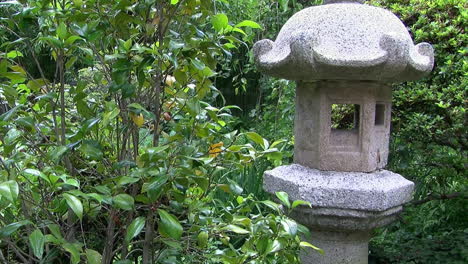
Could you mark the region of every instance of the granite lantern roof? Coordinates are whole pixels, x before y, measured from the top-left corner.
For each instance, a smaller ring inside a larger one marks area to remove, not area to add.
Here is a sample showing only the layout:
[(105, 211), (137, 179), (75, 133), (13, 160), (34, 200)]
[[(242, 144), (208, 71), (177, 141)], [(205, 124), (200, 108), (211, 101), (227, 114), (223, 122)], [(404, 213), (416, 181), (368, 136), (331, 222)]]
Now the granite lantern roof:
[(274, 42), (270, 40), (261, 40), (255, 44), (254, 51), (257, 67), (266, 74), (284, 79), (309, 81), (316, 80), (364, 80), (388, 82), (415, 80), (419, 79), (431, 71), (434, 63), (433, 47), (426, 43), (414, 44), (407, 29), (397, 16), (384, 9), (363, 4), (357, 0), (325, 0), (325, 5), (309, 7), (297, 13), (287, 21)]

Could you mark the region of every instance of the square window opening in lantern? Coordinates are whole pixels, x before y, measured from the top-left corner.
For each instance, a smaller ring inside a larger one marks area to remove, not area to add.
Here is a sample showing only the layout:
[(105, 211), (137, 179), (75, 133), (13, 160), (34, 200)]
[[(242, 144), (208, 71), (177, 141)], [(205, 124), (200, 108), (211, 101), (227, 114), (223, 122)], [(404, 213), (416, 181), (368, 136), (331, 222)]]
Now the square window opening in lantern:
[(385, 104), (381, 104), (377, 103), (375, 107), (375, 126), (383, 126), (385, 123)]
[(355, 152), (359, 150), (360, 141), (359, 137), (360, 133), (360, 119), (361, 109), (359, 104), (331, 104), (331, 128), (329, 140), (330, 146), (332, 151), (336, 151), (340, 152), (347, 151)]
[(331, 104), (331, 130), (359, 130), (360, 116), (360, 104)]

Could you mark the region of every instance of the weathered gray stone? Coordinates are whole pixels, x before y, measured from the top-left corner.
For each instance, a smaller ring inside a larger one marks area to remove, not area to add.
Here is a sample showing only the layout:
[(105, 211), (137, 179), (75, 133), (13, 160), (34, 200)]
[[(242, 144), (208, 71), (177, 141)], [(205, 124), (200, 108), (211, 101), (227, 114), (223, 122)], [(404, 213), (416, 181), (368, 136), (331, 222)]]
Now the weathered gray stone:
[[(296, 96), (295, 138), (294, 155), (294, 162), (305, 166), (322, 170), (339, 171), (356, 171), (369, 172), (386, 167), (388, 157), (390, 128), (391, 100), (391, 87), (377, 82), (369, 81), (326, 81), (304, 82), (300, 81), (297, 86)], [(333, 104), (350, 104), (359, 105), (360, 110), (358, 114), (356, 128), (351, 130), (341, 130), (331, 128), (331, 108)], [(378, 106), (382, 107), (383, 111), (375, 111)]]
[[(324, 5), (307, 8), (294, 15), (282, 28), (275, 42), (268, 40), (258, 41), (253, 48), (257, 67), (268, 75), (297, 81), (296, 100), (295, 135), (294, 165), (280, 167), (264, 173), (264, 189), (271, 193), (286, 191), (291, 200), (304, 200), (312, 203), (312, 208), (300, 207), (293, 211), (291, 217), (312, 230), (312, 239), (307, 241), (325, 250), (325, 257), (313, 252), (303, 252), (301, 257), (304, 264), (367, 264), (368, 244), (373, 229), (393, 222), (402, 209), (402, 205), (411, 200), (414, 184), (397, 174), (381, 169), (385, 167), (388, 160), (391, 111), (391, 88), (384, 83), (419, 79), (430, 72), (435, 61), (432, 46), (424, 42), (415, 46), (404, 24), (392, 13), (383, 9), (362, 4), (363, 0), (324, 0)], [(342, 129), (337, 129), (331, 125), (331, 109), (334, 104), (348, 104), (355, 108), (354, 122)]]
[(311, 229), (312, 235), (307, 241), (325, 251), (325, 255), (321, 255), (316, 252), (301, 252), (301, 261), (305, 264), (367, 264), (368, 254), (368, 242), (371, 237), (371, 230), (386, 225), (395, 220), (402, 209), (401, 205), (411, 200), (414, 184), (401, 176), (389, 171), (381, 170), (371, 173), (322, 171), (305, 167), (297, 164), (287, 166), (281, 166), (264, 173), (264, 189), (271, 193), (282, 191), (287, 192), (291, 200), (304, 200), (312, 203), (312, 208), (303, 206), (292, 211), (291, 217)]
[(311, 202), (315, 208), (327, 208), (382, 212), (399, 206), (411, 200), (414, 187), (414, 183), (405, 179), (401, 175), (385, 170), (381, 170), (371, 173), (322, 171), (305, 167), (294, 163), (293, 165), (281, 166), (264, 173), (264, 187), (266, 191), (273, 193), (280, 191), (284, 191), (288, 193), (291, 200), (303, 200)]
[(363, 232), (341, 232), (319, 231), (315, 231), (310, 239), (305, 238), (310, 243), (324, 250), (325, 254), (323, 256), (312, 251), (301, 251), (301, 260), (302, 264), (367, 264), (368, 254), (368, 242), (371, 237), (370, 232), (365, 231)]
[(381, 8), (361, 4), (356, 1), (350, 3), (342, 1), (329, 1), (326, 5), (309, 7), (295, 14), (282, 28), (275, 42), (268, 40), (261, 40), (254, 45), (254, 54), (258, 69), (269, 75), (285, 79), (306, 81), (315, 80), (360, 80), (395, 81), (416, 80), (429, 73), (433, 67), (434, 59), (432, 46), (426, 43), (422, 43), (415, 46), (404, 24), (392, 13)]

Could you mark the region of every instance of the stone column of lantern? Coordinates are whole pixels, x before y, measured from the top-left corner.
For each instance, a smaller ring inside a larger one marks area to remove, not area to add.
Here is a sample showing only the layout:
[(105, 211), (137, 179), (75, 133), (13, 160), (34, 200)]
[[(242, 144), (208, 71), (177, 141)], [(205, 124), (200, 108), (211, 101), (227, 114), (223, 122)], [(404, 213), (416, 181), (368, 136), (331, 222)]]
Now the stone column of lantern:
[[(303, 263), (352, 264), (368, 263), (368, 243), (373, 229), (391, 223), (402, 210), (402, 205), (411, 200), (414, 184), (399, 175), (383, 169), (387, 163), (391, 113), (391, 88), (388, 83), (419, 79), (431, 71), (433, 66), (433, 49), (428, 43), (414, 44), (404, 24), (392, 13), (384, 9), (362, 4), (356, 0), (326, 0), (324, 5), (307, 8), (297, 13), (284, 25), (275, 41), (261, 40), (255, 44), (254, 51), (257, 67), (264, 73), (272, 76), (297, 81), (296, 102), (294, 164), (280, 167), (264, 173), (264, 188), (269, 192), (286, 191), (291, 199), (310, 201), (313, 207), (297, 209), (293, 216), (297, 221), (309, 227), (312, 232), (311, 243), (325, 250), (324, 257), (315, 252), (307, 252), (302, 257)], [(351, 104), (355, 112), (353, 125), (345, 129), (333, 128), (331, 122), (332, 105)]]

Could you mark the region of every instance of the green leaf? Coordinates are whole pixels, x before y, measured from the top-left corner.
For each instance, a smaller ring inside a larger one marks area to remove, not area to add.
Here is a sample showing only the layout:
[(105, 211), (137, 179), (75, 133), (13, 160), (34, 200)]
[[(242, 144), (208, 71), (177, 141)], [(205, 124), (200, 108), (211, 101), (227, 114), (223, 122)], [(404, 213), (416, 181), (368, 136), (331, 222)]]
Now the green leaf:
[(245, 20), (241, 22), (236, 25), (235, 27), (247, 27), (257, 29), (261, 29), (262, 27), (257, 23), (253, 21), (249, 20)]
[(76, 264), (80, 262), (80, 248), (79, 244), (75, 243), (66, 243), (61, 246), (65, 249), (65, 250), (71, 254), (71, 262), (72, 264)]
[(30, 224), (30, 221), (24, 220), (25, 221), (21, 221), (9, 224), (5, 226), (0, 229), (0, 239), (6, 238), (13, 234), (15, 232), (21, 227), (25, 225)]
[(8, 131), (3, 140), (6, 145), (10, 145), (14, 143), (16, 139), (17, 139), (23, 134), (21, 130), (18, 130), (14, 128), (13, 128)]
[(90, 249), (86, 249), (85, 252), (87, 260), (87, 264), (101, 264), (102, 260), (102, 257), (100, 253), (94, 250)]
[(237, 195), (239, 195), (243, 192), (243, 188), (236, 183), (235, 181), (231, 180), (229, 180), (229, 188), (231, 192)]
[(64, 193), (63, 195), (68, 205), (81, 221), (82, 220), (83, 214), (83, 206), (81, 202), (77, 197), (73, 195), (68, 193)]
[(153, 201), (156, 201), (159, 197), (161, 193), (162, 188), (167, 182), (169, 178), (167, 175), (161, 175), (157, 177), (152, 181), (143, 184), (142, 189), (142, 193), (148, 193), (149, 198)]
[(112, 120), (116, 118), (120, 113), (120, 109), (116, 108), (115, 107), (112, 111), (108, 112), (103, 115), (103, 118), (101, 122), (101, 126), (103, 127), (107, 127), (111, 121)]
[(296, 236), (298, 230), (298, 226), (296, 222), (292, 220), (288, 219), (283, 219), (281, 222), (282, 225), (286, 232), (290, 234), (292, 237)]
[(276, 194), (277, 198), (281, 201), (283, 205), (288, 206), (286, 207), (291, 208), (291, 205), (289, 199), (288, 194), (284, 192), (276, 192)]
[(64, 40), (67, 36), (67, 30), (66, 25), (62, 22), (60, 22), (59, 26), (57, 28), (57, 34), (60, 39)]
[(20, 51), (14, 50), (15, 51), (11, 51), (7, 53), (7, 58), (12, 59), (16, 58), (17, 57), (23, 57), (23, 55)]
[(0, 195), (3, 196), (10, 201), (13, 202), (16, 200), (19, 194), (19, 187), (17, 182), (13, 180), (9, 180), (11, 181), (7, 181), (0, 184)]
[(117, 179), (117, 184), (121, 186), (127, 185), (128, 184), (132, 184), (137, 182), (141, 179), (133, 177), (122, 176)]
[(127, 210), (131, 210), (133, 209), (134, 201), (133, 197), (127, 194), (120, 194), (113, 197), (113, 202), (114, 206), (120, 209)]
[(160, 217), (160, 221), (158, 225), (158, 230), (163, 236), (170, 237), (174, 239), (178, 240), (182, 237), (183, 229), (180, 223), (175, 216), (172, 215), (162, 209), (158, 209), (158, 213)]
[(179, 1), (180, 0), (171, 0), (171, 5), (176, 5)]
[(134, 219), (128, 227), (127, 230), (125, 237), (125, 241), (128, 242), (130, 241), (140, 233), (143, 229), (145, 225), (145, 221), (146, 221), (145, 217), (139, 217), (135, 219)]
[(204, 231), (198, 234), (197, 239), (198, 246), (201, 248), (206, 248), (206, 247), (208, 244), (208, 239), (209, 237), (208, 232)]
[(48, 154), (48, 155), (53, 162), (59, 162), (64, 154), (68, 151), (68, 148), (65, 146), (59, 146), (57, 147), (51, 148), (51, 150)]
[(274, 210), (278, 212), (280, 211), (280, 209), (278, 204), (268, 200), (264, 200), (266, 201), (261, 201), (261, 203)]
[(25, 81), (26, 80), (25, 77), (26, 77), (24, 73), (18, 72), (8, 72), (3, 74), (3, 77), (5, 77), (13, 81), (16, 81), (16, 83), (20, 83)]
[(279, 2), (283, 10), (283, 12), (286, 12), (288, 10), (289, 0), (279, 0)]
[(312, 207), (310, 202), (305, 201), (301, 200), (297, 200), (292, 203), (292, 207), (293, 209), (297, 207), (297, 206), (304, 205), (309, 206), (307, 207)]
[(258, 133), (254, 132), (246, 132), (245, 134), (248, 138), (261, 146), (262, 146), (263, 149), (267, 149), (269, 146), (269, 145), (268, 141), (259, 135)]
[(215, 30), (219, 32), (220, 31), (224, 29), (228, 26), (228, 21), (229, 23), (228, 17), (224, 14), (217, 14), (212, 17), (211, 22)]
[(0, 116), (0, 121), (8, 121), (24, 106), (22, 105), (17, 105), (5, 113), (1, 115)]
[(101, 160), (103, 156), (103, 153), (100, 148), (99, 143), (97, 143), (93, 141), (84, 141), (82, 145), (80, 146), (79, 150), (88, 158), (94, 160)]
[(201, 71), (204, 70), (205, 66), (206, 68), (205, 64), (204, 64), (200, 61), (197, 59), (191, 59), (191, 62), (193, 66), (197, 69)]
[(272, 240), (268, 241), (268, 245), (266, 251), (265, 249), (265, 254), (270, 254), (278, 251), (282, 249), (283, 247), (282, 243), (278, 240), (270, 241)]
[(308, 247), (313, 249), (317, 251), (321, 254), (324, 255), (324, 251), (321, 249), (307, 242), (303, 241), (301, 243), (300, 241), (300, 246), (303, 247)]
[(32, 175), (36, 177), (39, 177), (45, 180), (46, 182), (50, 183), (50, 179), (43, 173), (35, 169), (26, 169), (25, 168), (24, 173), (28, 175)]
[(225, 230), (233, 232), (239, 234), (248, 234), (249, 232), (249, 231), (240, 227), (236, 225), (228, 225), (222, 230)]
[(37, 92), (40, 91), (41, 87), (47, 84), (48, 82), (48, 80), (44, 79), (36, 79), (28, 81), (27, 86), (27, 87), (33, 91)]
[(66, 45), (71, 45), (77, 40), (81, 40), (82, 38), (76, 35), (74, 35), (69, 37), (68, 37), (65, 42)]
[(66, 62), (65, 67), (68, 71), (71, 67), (72, 67), (77, 60), (77, 57), (76, 56), (72, 56), (74, 57), (68, 58), (70, 59)]
[(51, 36), (46, 36), (48, 37), (39, 37), (38, 40), (44, 42), (48, 43), (52, 46), (58, 48), (62, 47), (62, 44), (59, 39), (56, 38)]
[(48, 227), (53, 236), (54, 236), (58, 239), (63, 239), (63, 237), (60, 230), (60, 226), (59, 226), (56, 224), (52, 224), (48, 225)]
[(45, 238), (42, 232), (38, 229), (37, 229), (31, 233), (29, 237), (30, 246), (31, 246), (33, 253), (37, 258), (42, 259), (42, 258), (44, 251)]

